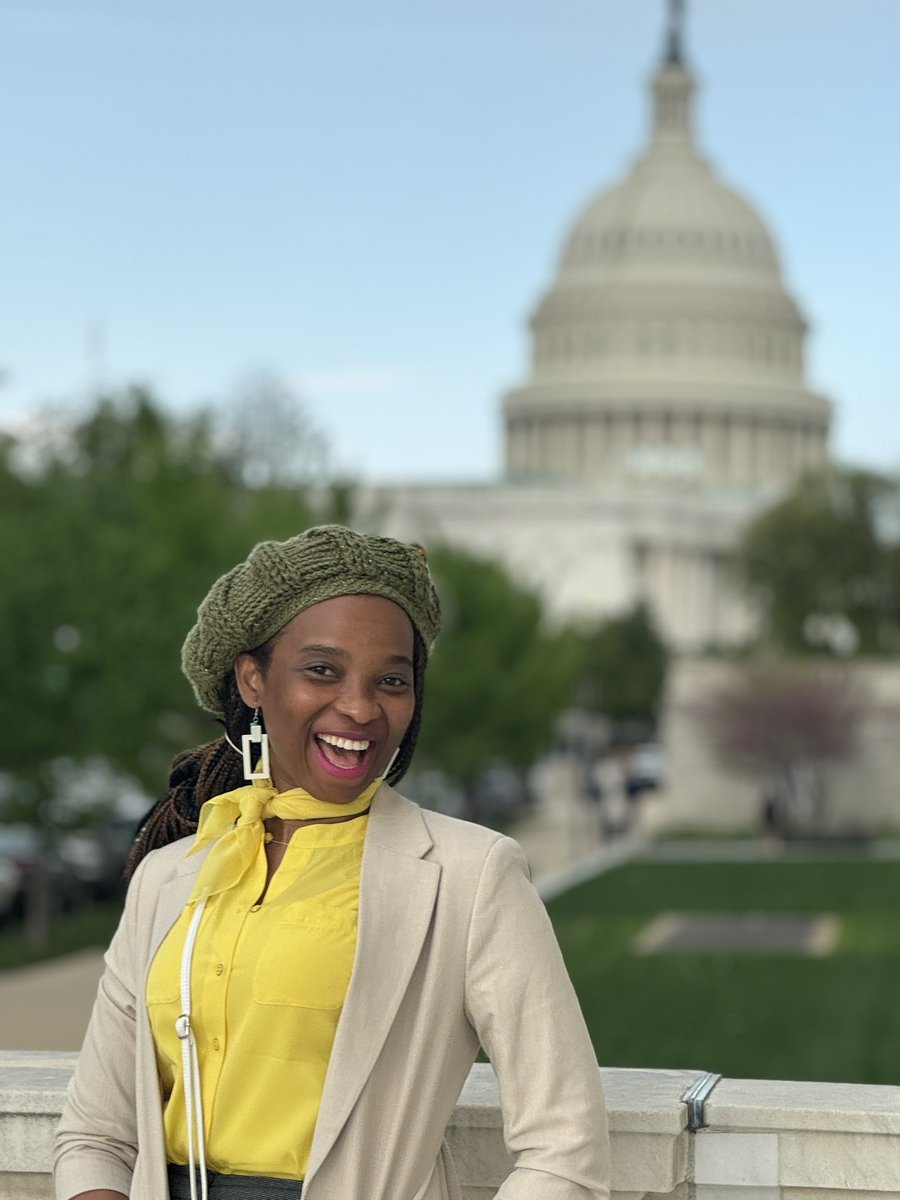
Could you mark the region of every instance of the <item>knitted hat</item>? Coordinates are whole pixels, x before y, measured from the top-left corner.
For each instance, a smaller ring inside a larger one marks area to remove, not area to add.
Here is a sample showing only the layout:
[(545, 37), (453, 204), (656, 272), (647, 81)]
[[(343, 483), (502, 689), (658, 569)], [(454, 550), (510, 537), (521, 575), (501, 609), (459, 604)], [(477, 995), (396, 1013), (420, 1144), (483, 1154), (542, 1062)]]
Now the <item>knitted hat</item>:
[(440, 605), (421, 547), (378, 536), (362, 534), (337, 525), (314, 527), (284, 542), (265, 541), (255, 546), (247, 559), (217, 580), (199, 607), (197, 622), (187, 635), (182, 652), (182, 667), (201, 706), (217, 716), (224, 717), (223, 686), (237, 656), (266, 642), (300, 612), (324, 600), (346, 595), (369, 594), (388, 598), (404, 609), (429, 651), (440, 629)]

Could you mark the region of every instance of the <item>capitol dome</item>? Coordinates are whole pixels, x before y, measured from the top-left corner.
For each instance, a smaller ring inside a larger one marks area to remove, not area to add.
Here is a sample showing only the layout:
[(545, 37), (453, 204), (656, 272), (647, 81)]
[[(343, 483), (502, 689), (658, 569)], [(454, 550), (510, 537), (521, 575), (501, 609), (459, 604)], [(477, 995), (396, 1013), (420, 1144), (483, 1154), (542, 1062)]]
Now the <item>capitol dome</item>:
[(555, 280), (532, 317), (532, 367), (529, 382), (505, 396), (506, 468), (510, 479), (578, 481), (584, 483), (677, 481), (756, 488), (788, 485), (804, 470), (826, 459), (830, 405), (806, 388), (804, 365), (805, 318), (784, 286), (777, 251), (764, 222), (740, 195), (721, 181), (698, 151), (692, 129), (693, 78), (683, 63), (678, 27), (670, 30), (666, 57), (652, 80), (652, 121), (648, 145), (624, 179), (589, 203), (566, 237)]

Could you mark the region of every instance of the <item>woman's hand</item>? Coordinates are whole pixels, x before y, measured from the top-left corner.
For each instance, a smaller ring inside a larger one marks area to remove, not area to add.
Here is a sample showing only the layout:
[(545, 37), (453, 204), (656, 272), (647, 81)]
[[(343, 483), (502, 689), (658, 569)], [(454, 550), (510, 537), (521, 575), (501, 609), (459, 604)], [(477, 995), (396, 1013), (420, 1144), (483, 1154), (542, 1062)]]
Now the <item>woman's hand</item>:
[(97, 1189), (76, 1194), (71, 1200), (128, 1200), (128, 1198), (121, 1192), (104, 1189), (96, 1190)]

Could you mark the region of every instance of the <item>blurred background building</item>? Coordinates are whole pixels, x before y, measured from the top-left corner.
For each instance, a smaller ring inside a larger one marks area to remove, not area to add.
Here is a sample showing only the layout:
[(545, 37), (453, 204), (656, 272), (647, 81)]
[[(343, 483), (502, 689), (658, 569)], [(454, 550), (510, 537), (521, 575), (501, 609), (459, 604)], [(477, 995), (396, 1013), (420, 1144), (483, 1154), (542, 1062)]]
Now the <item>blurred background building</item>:
[(695, 80), (685, 52), (682, 6), (671, 5), (662, 58), (650, 85), (651, 114), (647, 142), (626, 176), (586, 204), (565, 237), (555, 277), (531, 316), (531, 364), (526, 381), (503, 397), (505, 456), (503, 481), (495, 485), (379, 489), (361, 493), (361, 506), (397, 537), (454, 544), (499, 559), (523, 582), (538, 588), (551, 614), (560, 619), (609, 617), (645, 600), (671, 648), (687, 653), (741, 642), (754, 627), (747, 599), (729, 584), (724, 560), (750, 519), (788, 490), (803, 472), (827, 462), (831, 404), (806, 386), (804, 355), (807, 321), (785, 285), (773, 236), (749, 202), (720, 179), (701, 153), (694, 131)]

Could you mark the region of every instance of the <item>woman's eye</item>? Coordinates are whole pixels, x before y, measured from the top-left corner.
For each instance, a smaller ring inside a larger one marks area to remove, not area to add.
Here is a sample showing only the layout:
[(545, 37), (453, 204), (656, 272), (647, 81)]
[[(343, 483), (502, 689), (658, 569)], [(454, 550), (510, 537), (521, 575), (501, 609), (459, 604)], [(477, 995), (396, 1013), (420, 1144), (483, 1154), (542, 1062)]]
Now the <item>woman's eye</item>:
[(326, 664), (309, 664), (303, 670), (318, 677), (329, 677), (333, 675), (333, 668)]
[(409, 687), (409, 681), (403, 677), (397, 676), (387, 676), (382, 682), (391, 689), (396, 690)]

